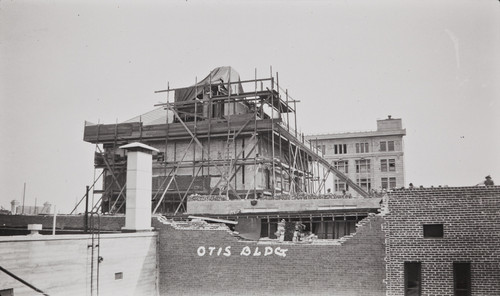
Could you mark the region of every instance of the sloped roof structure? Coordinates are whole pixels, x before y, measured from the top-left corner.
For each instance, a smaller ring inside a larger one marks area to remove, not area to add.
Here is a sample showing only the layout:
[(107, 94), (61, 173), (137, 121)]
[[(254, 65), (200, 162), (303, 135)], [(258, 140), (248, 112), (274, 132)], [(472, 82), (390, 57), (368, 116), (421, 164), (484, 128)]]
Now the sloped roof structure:
[(192, 100), (194, 99), (204, 91), (207, 86), (219, 84), (225, 84), (230, 83), (231, 93), (236, 94), (243, 93), (243, 88), (241, 83), (233, 83), (240, 81), (240, 77), (239, 73), (235, 71), (232, 67), (228, 66), (224, 66), (222, 67), (218, 67), (211, 71), (209, 75), (195, 85), (184, 88), (176, 89), (175, 92), (175, 100), (176, 102)]
[[(165, 107), (160, 107), (145, 113), (141, 115), (136, 116), (130, 119), (123, 122), (124, 123), (142, 122), (144, 126), (148, 125), (152, 125), (165, 124), (166, 122), (166, 113), (169, 112), (163, 108)], [(169, 117), (172, 118), (172, 116)]]

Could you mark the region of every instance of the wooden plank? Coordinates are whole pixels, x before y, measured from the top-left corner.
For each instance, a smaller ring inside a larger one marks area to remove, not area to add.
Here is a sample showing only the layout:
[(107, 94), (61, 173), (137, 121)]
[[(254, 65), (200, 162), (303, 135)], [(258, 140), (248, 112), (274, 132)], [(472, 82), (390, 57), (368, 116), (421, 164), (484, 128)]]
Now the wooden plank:
[[(96, 126), (86, 126), (84, 130), (84, 141), (92, 143), (97, 143), (114, 142), (115, 138), (115, 125), (98, 125)], [(140, 129), (140, 123), (123, 123), (117, 125), (116, 136), (119, 141), (136, 141), (141, 138)], [(159, 139), (164, 140), (167, 135), (166, 129), (166, 124), (146, 126), (142, 127), (142, 139)], [(172, 123), (168, 125), (168, 139), (190, 136), (185, 127), (180, 123)], [(231, 119), (230, 128), (236, 130), (241, 129), (241, 133), (250, 132), (254, 132), (254, 126), (244, 124), (249, 120), (242, 116), (243, 120)], [(228, 125), (226, 120), (220, 121), (212, 121), (210, 128), (211, 135), (223, 134), (227, 135)], [(277, 119), (264, 119), (262, 120), (257, 120), (257, 132), (271, 131), (273, 128), (273, 120), (275, 125), (281, 120)], [(197, 127), (197, 138), (208, 137), (209, 127), (208, 122), (198, 122)], [(194, 131), (194, 122), (185, 122), (187, 128)]]

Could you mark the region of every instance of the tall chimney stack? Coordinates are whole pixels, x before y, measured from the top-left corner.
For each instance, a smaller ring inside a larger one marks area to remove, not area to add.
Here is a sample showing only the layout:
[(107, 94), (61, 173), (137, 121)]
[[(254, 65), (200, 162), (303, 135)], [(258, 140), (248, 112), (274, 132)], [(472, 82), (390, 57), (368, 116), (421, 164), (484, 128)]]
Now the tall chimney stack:
[(125, 225), (122, 229), (123, 232), (151, 231), (151, 203), (152, 181), (152, 152), (158, 150), (142, 143), (135, 142), (119, 147), (127, 151), (126, 202), (126, 212)]

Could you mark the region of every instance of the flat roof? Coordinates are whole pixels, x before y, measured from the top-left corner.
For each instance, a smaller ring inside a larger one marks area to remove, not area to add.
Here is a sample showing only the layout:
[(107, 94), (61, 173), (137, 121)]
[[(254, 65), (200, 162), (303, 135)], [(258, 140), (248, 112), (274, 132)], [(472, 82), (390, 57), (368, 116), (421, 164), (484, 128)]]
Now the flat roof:
[(353, 132), (339, 133), (324, 134), (310, 135), (306, 135), (305, 138), (309, 140), (317, 140), (336, 139), (359, 138), (369, 137), (392, 136), (406, 136), (406, 129), (399, 129), (401, 130), (378, 131)]

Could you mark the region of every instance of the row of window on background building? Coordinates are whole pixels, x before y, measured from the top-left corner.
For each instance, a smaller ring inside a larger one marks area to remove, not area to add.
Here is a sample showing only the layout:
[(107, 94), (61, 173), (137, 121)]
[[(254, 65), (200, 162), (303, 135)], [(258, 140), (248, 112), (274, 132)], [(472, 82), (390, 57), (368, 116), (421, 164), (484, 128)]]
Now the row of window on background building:
[[(395, 159), (382, 159), (380, 162), (380, 168), (381, 172), (396, 172), (396, 163)], [(371, 165), (369, 159), (362, 159), (360, 160), (355, 160), (356, 173), (366, 173), (370, 172)], [(334, 161), (334, 167), (343, 173), (348, 174), (348, 160), (342, 161)]]
[(337, 192), (348, 191), (348, 186), (345, 182), (338, 179), (335, 179), (334, 183), (335, 187), (335, 191)]
[(347, 154), (347, 145), (345, 144), (336, 144), (334, 145), (333, 146), (334, 150), (334, 154)]
[(384, 152), (387, 151), (395, 151), (395, 145), (394, 141), (381, 141), (380, 144), (380, 151)]
[[(453, 262), (453, 289), (454, 295), (461, 296), (466, 296), (471, 295), (471, 288), (472, 284), (471, 273), (471, 262)], [(421, 262), (404, 262), (404, 284), (405, 286), (404, 295), (418, 296), (422, 295), (422, 288)]]
[(348, 161), (335, 161), (334, 164), (335, 168), (343, 173), (347, 174), (348, 172)]
[(396, 186), (396, 178), (394, 177), (391, 177), (387, 178), (381, 178), (381, 187), (384, 189), (395, 188)]
[(370, 160), (368, 159), (362, 159), (360, 160), (355, 160), (356, 173), (369, 173), (370, 171)]
[[(389, 190), (388, 189), (396, 188), (397, 184), (396, 181), (396, 177), (390, 177), (386, 178), (381, 178), (381, 189)], [(358, 185), (364, 189), (364, 190), (369, 191), (372, 189), (372, 183), (370, 178), (357, 178), (357, 185)], [(345, 182), (338, 179), (335, 179), (334, 183), (335, 191), (337, 192), (341, 192), (345, 190), (347, 191), (348, 190), (348, 186)]]
[[(395, 151), (395, 141), (380, 141), (379, 144), (380, 146), (379, 151), (382, 152)], [(332, 145), (334, 154), (346, 154), (348, 153), (347, 144), (334, 144), (333, 147)], [(356, 153), (369, 153), (370, 151), (369, 147), (369, 143), (355, 143), (355, 149)], [(322, 144), (318, 145), (317, 146), (318, 150), (322, 152), (324, 154), (326, 154), (326, 145)]]
[(369, 144), (367, 143), (356, 143), (355, 145), (356, 149), (356, 153), (368, 153), (369, 151)]
[(381, 162), (381, 171), (384, 172), (392, 172), (396, 171), (396, 166), (395, 159), (382, 159)]
[(371, 179), (369, 178), (358, 178), (357, 181), (358, 186), (359, 186), (366, 191), (370, 191), (371, 189)]

